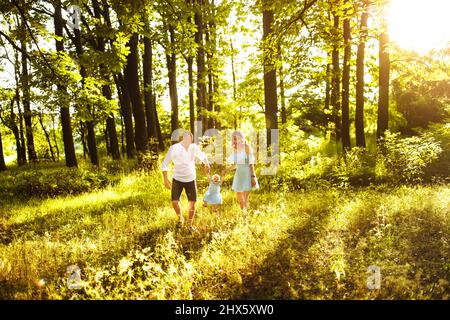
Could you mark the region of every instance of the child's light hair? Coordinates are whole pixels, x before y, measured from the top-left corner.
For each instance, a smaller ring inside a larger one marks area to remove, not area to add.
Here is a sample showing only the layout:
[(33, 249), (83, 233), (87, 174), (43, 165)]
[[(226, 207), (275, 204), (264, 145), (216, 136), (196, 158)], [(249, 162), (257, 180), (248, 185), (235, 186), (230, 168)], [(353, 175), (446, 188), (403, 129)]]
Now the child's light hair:
[(215, 180), (216, 176), (218, 181), (220, 181), (221, 178), (220, 177), (218, 174), (214, 174), (212, 177), (213, 180)]

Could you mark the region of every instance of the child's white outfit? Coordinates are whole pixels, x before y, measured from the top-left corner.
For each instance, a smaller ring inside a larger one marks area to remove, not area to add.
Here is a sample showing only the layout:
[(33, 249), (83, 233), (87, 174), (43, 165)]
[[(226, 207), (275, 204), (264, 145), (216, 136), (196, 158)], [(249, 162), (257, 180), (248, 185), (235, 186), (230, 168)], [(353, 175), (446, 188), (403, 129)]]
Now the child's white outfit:
[(219, 181), (216, 185), (212, 179), (211, 178), (209, 187), (203, 198), (203, 201), (209, 204), (222, 204), (222, 197), (220, 193), (220, 183)]

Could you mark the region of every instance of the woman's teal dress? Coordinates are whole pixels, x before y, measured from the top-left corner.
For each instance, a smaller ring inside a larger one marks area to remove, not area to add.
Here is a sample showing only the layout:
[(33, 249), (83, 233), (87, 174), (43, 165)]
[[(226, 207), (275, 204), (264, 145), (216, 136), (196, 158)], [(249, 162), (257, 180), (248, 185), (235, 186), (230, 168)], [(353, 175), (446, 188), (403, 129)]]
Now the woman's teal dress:
[(210, 184), (208, 190), (205, 194), (203, 198), (203, 201), (209, 204), (222, 204), (222, 197), (220, 193), (220, 183), (216, 184), (215, 185), (211, 179)]
[(248, 155), (243, 149), (242, 151), (234, 152), (228, 157), (227, 161), (230, 163), (236, 164), (236, 169), (232, 185), (232, 190), (236, 192), (241, 192), (254, 190), (259, 188), (258, 182), (256, 178), (256, 184), (253, 188), (251, 185), (251, 173), (250, 164), (254, 164), (255, 162), (254, 156), (252, 154)]

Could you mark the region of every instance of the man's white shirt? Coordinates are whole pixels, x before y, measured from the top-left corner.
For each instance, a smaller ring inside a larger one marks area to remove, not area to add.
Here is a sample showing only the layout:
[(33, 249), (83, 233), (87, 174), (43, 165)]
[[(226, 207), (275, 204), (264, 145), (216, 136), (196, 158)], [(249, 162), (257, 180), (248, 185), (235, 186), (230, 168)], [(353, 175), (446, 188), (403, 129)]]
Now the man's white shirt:
[(181, 142), (172, 145), (169, 149), (162, 163), (162, 171), (168, 171), (168, 167), (171, 161), (174, 163), (173, 179), (177, 180), (181, 182), (189, 182), (195, 180), (196, 178), (195, 159), (197, 158), (204, 163), (207, 161), (207, 157), (205, 153), (200, 150), (199, 146), (193, 143), (190, 144), (187, 150), (182, 146)]

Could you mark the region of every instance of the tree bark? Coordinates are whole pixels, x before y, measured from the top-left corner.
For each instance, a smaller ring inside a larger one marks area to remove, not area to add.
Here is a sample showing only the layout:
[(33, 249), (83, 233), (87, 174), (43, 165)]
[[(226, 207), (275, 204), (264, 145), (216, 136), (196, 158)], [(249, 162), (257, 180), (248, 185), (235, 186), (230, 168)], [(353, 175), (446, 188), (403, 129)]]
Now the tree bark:
[[(109, 147), (111, 156), (113, 160), (121, 160), (120, 152), (116, 128), (115, 122), (115, 118), (113, 112), (107, 116), (106, 123), (106, 128), (108, 133), (109, 139)], [(99, 67), (101, 76), (109, 83), (110, 79), (110, 75), (108, 70), (105, 64), (101, 63)], [(112, 100), (111, 88), (109, 84), (103, 84), (102, 87), (102, 93), (104, 97), (108, 100)], [(93, 0), (94, 15), (100, 22), (102, 15), (99, 4), (97, 0)], [(97, 45), (98, 49), (101, 53), (105, 52), (105, 39), (101, 36), (97, 36)], [(109, 10), (104, 0), (104, 11), (103, 16), (106, 21), (107, 26), (109, 22)]]
[(24, 131), (23, 118), (23, 114), (21, 110), (20, 103), (20, 99), (18, 94), (17, 97), (17, 101), (16, 99), (18, 109), (19, 123), (19, 128), (20, 148), (20, 156), (22, 160), (21, 163), (23, 164), (27, 163), (26, 151), (26, 147)]
[(366, 148), (364, 129), (364, 70), (365, 48), (365, 44), (367, 35), (368, 5), (368, 0), (362, 0), (362, 10), (360, 26), (360, 37), (357, 50), (356, 69), (356, 100), (355, 121), (355, 125), (356, 145), (359, 147)]
[(206, 116), (204, 111), (206, 108), (206, 81), (205, 58), (205, 51), (203, 37), (203, 33), (204, 29), (203, 24), (203, 0), (197, 0), (198, 7), (194, 17), (195, 23), (197, 27), (197, 31), (195, 35), (195, 41), (198, 45), (197, 54), (197, 91), (196, 89), (197, 97), (197, 120), (202, 121), (203, 129), (207, 128)]
[[(95, 136), (95, 127), (94, 123), (92, 106), (87, 104), (86, 108), (90, 118), (86, 121), (87, 137), (87, 142), (88, 154), (92, 164), (97, 166), (99, 165), (99, 161), (97, 148)], [(83, 48), (81, 40), (81, 34), (79, 29), (74, 29), (74, 42), (78, 58), (81, 59), (83, 54)], [(82, 77), (82, 81), (83, 87), (87, 76), (86, 68), (81, 64), (80, 70), (80, 74)], [(85, 150), (86, 146), (84, 134), (84, 129), (83, 132), (82, 140), (83, 144), (83, 157), (85, 157)]]
[[(267, 147), (270, 147), (272, 143), (271, 138), (271, 129), (278, 129), (277, 111), (277, 92), (276, 69), (271, 57), (266, 53), (275, 50), (270, 42), (272, 31), (272, 26), (274, 18), (274, 12), (270, 9), (265, 8), (263, 12), (263, 41), (265, 41), (265, 47), (264, 51), (265, 55), (264, 60), (264, 87), (265, 109), (265, 115), (267, 135)], [(267, 0), (265, 2), (267, 6)]]
[(21, 43), (22, 55), (21, 54), (22, 68), (21, 86), (22, 92), (22, 102), (24, 109), (24, 117), (26, 137), (28, 156), (29, 161), (33, 162), (37, 161), (37, 156), (35, 150), (34, 139), (32, 125), (32, 116), (30, 104), (30, 86), (29, 81), (28, 62), (27, 55), (28, 57), (27, 49), (26, 32), (24, 22), (23, 23), (23, 34), (20, 43)]
[(138, 156), (142, 156), (142, 154), (146, 153), (148, 144), (148, 138), (146, 128), (144, 107), (141, 98), (138, 68), (139, 64), (138, 45), (138, 34), (134, 33), (131, 37), (128, 43), (130, 50), (130, 52), (127, 58), (127, 64), (125, 70), (125, 77), (132, 106), (132, 110), (135, 124), (135, 139), (136, 149), (138, 153)]
[[(349, 128), (350, 124), (349, 117), (349, 97), (350, 75), (351, 49), (351, 38), (350, 21), (347, 13), (343, 22), (344, 36), (344, 53), (343, 64), (342, 87), (342, 128), (341, 126), (342, 134), (342, 147), (344, 152), (345, 152), (351, 149), (350, 132)], [(348, 4), (348, 0), (344, 0), (344, 4)]]
[[(331, 95), (330, 99), (332, 110), (332, 116), (335, 127), (335, 139), (337, 143), (341, 138), (341, 122), (339, 112), (341, 108), (340, 103), (340, 74), (339, 55), (338, 36), (333, 39), (332, 62), (332, 76)], [(333, 14), (333, 27), (336, 33), (339, 28), (339, 22), (340, 18), (337, 14)]]
[(55, 162), (56, 161), (55, 156), (51, 142), (50, 134), (48, 132), (43, 122), (43, 118), (42, 113), (39, 113), (39, 122), (46, 138), (46, 139), (49, 149), (50, 154), (53, 162)]
[(134, 158), (136, 151), (134, 137), (134, 132), (132, 115), (131, 104), (127, 84), (126, 86), (125, 80), (122, 74), (118, 73), (116, 77), (116, 84), (119, 98), (121, 107), (121, 112), (124, 124), (125, 130), (126, 151), (128, 159)]
[(175, 37), (174, 30), (173, 26), (169, 24), (168, 28), (169, 32), (169, 36), (170, 42), (167, 49), (166, 54), (167, 69), (168, 71), (169, 92), (171, 104), (171, 132), (179, 128), (179, 113), (178, 98), (177, 83), (176, 62), (175, 41)]
[[(66, 165), (69, 167), (77, 167), (77, 162), (74, 145), (71, 122), (70, 111), (68, 106), (61, 106), (60, 112), (62, 128)], [(54, 21), (55, 27), (55, 34), (59, 37), (63, 38), (63, 29), (64, 23), (62, 19), (61, 8), (61, 0), (56, 0), (55, 7)], [(61, 40), (56, 40), (56, 48), (57, 52), (64, 52), (64, 46), (62, 38)], [(62, 94), (66, 94), (66, 86), (62, 84), (58, 84), (57, 87), (58, 91)]]
[[(150, 139), (156, 139), (157, 136), (155, 120), (155, 112), (153, 102), (153, 88), (152, 84), (153, 60), (152, 44), (151, 39), (145, 36), (143, 41), (144, 41), (143, 69), (144, 91), (145, 108), (147, 129), (147, 134)], [(157, 145), (153, 143), (152, 145), (153, 151), (157, 152)]]
[(388, 128), (389, 88), (390, 66), (390, 60), (388, 48), (389, 42), (389, 37), (387, 31), (384, 32), (379, 35), (379, 94), (378, 107), (377, 130), (377, 140), (384, 136), (385, 132)]
[(5, 171), (7, 169), (4, 157), (3, 148), (3, 146), (1, 132), (0, 133), (0, 171)]

